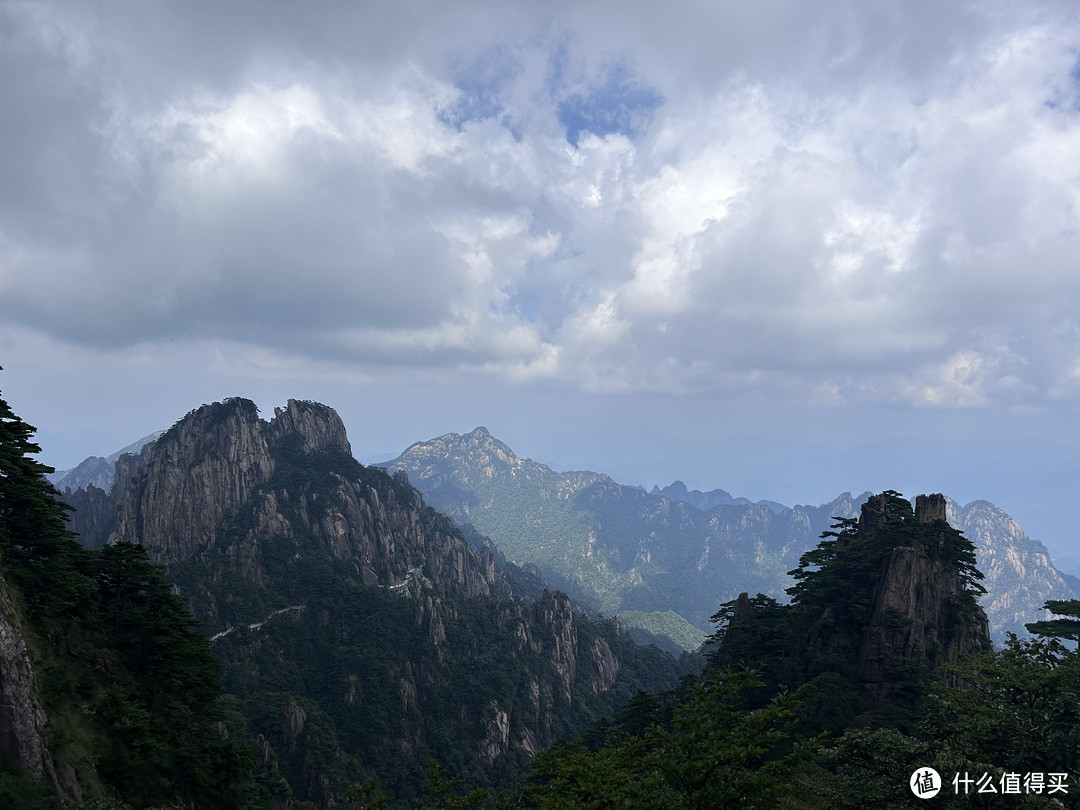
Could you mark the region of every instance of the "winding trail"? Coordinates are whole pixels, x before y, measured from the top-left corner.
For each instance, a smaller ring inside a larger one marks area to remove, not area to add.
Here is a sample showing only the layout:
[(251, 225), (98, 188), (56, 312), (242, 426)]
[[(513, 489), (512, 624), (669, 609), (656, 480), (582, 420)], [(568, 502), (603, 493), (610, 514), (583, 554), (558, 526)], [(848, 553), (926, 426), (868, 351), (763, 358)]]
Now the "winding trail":
[[(283, 613), (291, 611), (299, 613), (304, 609), (304, 605), (294, 605), (277, 610), (273, 612), (260, 622), (254, 623), (247, 625), (249, 630), (256, 630), (261, 629), (264, 624), (272, 618)], [(211, 643), (234, 632), (237, 628), (233, 627), (228, 628), (208, 638)]]

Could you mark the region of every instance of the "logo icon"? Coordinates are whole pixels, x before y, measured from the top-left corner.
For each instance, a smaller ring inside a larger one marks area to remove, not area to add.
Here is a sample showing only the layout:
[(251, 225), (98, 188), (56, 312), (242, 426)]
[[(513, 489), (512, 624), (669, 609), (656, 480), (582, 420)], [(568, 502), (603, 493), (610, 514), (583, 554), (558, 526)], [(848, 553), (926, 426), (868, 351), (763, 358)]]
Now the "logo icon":
[(914, 795), (919, 798), (926, 799), (936, 796), (941, 789), (942, 785), (941, 777), (936, 770), (928, 767), (920, 767), (910, 777), (909, 784)]

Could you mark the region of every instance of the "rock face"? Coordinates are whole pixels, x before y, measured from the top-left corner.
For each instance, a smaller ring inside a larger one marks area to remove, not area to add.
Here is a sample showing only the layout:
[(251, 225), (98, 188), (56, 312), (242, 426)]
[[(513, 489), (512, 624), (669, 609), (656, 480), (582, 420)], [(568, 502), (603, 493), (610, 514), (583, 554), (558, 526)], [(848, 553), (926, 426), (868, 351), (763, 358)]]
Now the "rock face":
[(783, 605), (761, 593), (752, 599), (745, 593), (722, 606), (718, 645), (710, 659), (713, 666), (763, 666), (763, 679), (771, 686), (798, 689), (811, 683), (803, 708), (806, 720), (822, 730), (846, 727), (860, 714), (917, 717), (924, 709), (930, 683), (948, 679), (941, 669), (945, 662), (991, 648), (987, 618), (976, 600), (978, 575), (972, 543), (944, 521), (946, 501), (942, 495), (919, 496), (914, 510), (898, 493), (890, 491), (868, 498), (857, 519), (841, 520), (816, 548), (804, 554), (795, 572), (790, 604)]
[(54, 473), (50, 478), (59, 491), (66, 489), (74, 490), (91, 486), (107, 491), (111, 488), (114, 474), (114, 461), (110, 461), (105, 458), (96, 456), (87, 458), (75, 467), (58, 475)]
[(36, 679), (20, 623), (5, 580), (0, 576), (0, 761), (9, 766), (26, 770), (36, 779), (50, 784), (55, 791), (59, 790), (57, 778), (50, 750), (50, 737), (47, 726), (47, 718), (39, 700)]
[(93, 486), (108, 493), (113, 485), (115, 470), (115, 463), (120, 456), (127, 454), (137, 454), (146, 445), (156, 440), (164, 431), (158, 431), (142, 438), (107, 457), (89, 457), (72, 469), (54, 472), (46, 476), (60, 492), (73, 491)]
[[(112, 496), (108, 499), (97, 490), (68, 493), (68, 500), (80, 508), (70, 525), (92, 543), (106, 533), (109, 543), (125, 541), (144, 545), (153, 561), (172, 566), (222, 546), (231, 566), (247, 580), (262, 583), (264, 543), (271, 536), (299, 547), (314, 540), (334, 557), (354, 561), (365, 584), (407, 588), (416, 594), (426, 587), (471, 597), (510, 592), (510, 586), (497, 575), (489, 551), (474, 552), (455, 530), (452, 523), (423, 506), (418, 493), (408, 487), (388, 487), (380, 494), (369, 481), (336, 474), (334, 491), (323, 495), (302, 493), (303, 468), (317, 458), (351, 459), (351, 449), (343, 423), (334, 410), (321, 404), (290, 399), (268, 422), (260, 419), (253, 401), (236, 398), (194, 409), (137, 456), (128, 454), (118, 458)], [(245, 524), (246, 531), (238, 531), (238, 520)]]
[[(80, 543), (89, 549), (100, 549), (106, 544), (115, 524), (115, 510), (113, 500), (105, 489), (91, 483), (84, 488), (66, 491), (62, 499), (75, 510), (69, 516), (69, 528), (79, 536)], [(114, 476), (110, 474), (108, 480), (110, 487)]]
[(1047, 600), (1070, 600), (1079, 596), (1055, 568), (1044, 544), (1027, 536), (1021, 527), (998, 506), (982, 499), (963, 505), (949, 501), (947, 506), (949, 523), (962, 531), (976, 545), (980, 570), (985, 574), (984, 584), (987, 592), (980, 601), (991, 620), (992, 635), (995, 643), (1003, 643), (1009, 632), (1027, 636), (1025, 624), (1050, 617), (1049, 613), (1041, 609)]
[[(127, 541), (144, 545), (155, 562), (180, 562), (210, 544), (224, 517), (245, 503), (257, 487), (267, 482), (275, 469), (269, 446), (271, 428), (259, 419), (255, 404), (247, 400), (235, 399), (201, 407), (176, 424), (151, 446), (137, 469), (131, 471), (130, 480), (118, 470), (119, 497), (116, 510), (116, 525), (109, 542)], [(301, 404), (290, 401), (289, 409), (299, 409)]]
[[(71, 526), (112, 542), (142, 543), (154, 561), (164, 564), (225, 665), (225, 680), (246, 701), (268, 689), (266, 700), (281, 700), (278, 726), (254, 726), (296, 788), (323, 807), (335, 803), (327, 749), (335, 734), (362, 747), (348, 756), (391, 756), (395, 762), (446, 756), (430, 747), (434, 741), (467, 740), (473, 767), (489, 767), (510, 750), (534, 752), (553, 743), (557, 732), (568, 732), (571, 710), (584, 703), (586, 716), (614, 701), (621, 673), (645, 683), (615, 622), (592, 623), (575, 616), (567, 595), (539, 587), (490, 548), (471, 545), (448, 518), (429, 508), (407, 478), (357, 464), (338, 414), (324, 405), (291, 400), (268, 421), (261, 420), (253, 402), (236, 398), (194, 410), (138, 454), (119, 457), (111, 494), (92, 488), (67, 495), (81, 506)], [(318, 699), (300, 689), (303, 683), (319, 683)], [(283, 699), (282, 684), (295, 691)], [(290, 660), (302, 647), (304, 660)]]
[[(945, 534), (951, 529), (946, 522), (946, 498), (940, 494), (917, 496), (913, 519), (932, 528), (914, 545), (894, 547), (884, 564), (875, 593), (872, 617), (859, 649), (856, 677), (870, 706), (882, 705), (890, 694), (893, 674), (905, 668), (927, 666), (935, 668), (945, 661), (989, 648), (989, 622), (981, 609), (965, 612), (960, 607), (963, 584), (960, 569), (954, 561), (940, 558), (934, 552), (946, 545)], [(860, 532), (889, 525), (896, 517), (889, 513), (885, 496), (871, 496), (861, 509)]]

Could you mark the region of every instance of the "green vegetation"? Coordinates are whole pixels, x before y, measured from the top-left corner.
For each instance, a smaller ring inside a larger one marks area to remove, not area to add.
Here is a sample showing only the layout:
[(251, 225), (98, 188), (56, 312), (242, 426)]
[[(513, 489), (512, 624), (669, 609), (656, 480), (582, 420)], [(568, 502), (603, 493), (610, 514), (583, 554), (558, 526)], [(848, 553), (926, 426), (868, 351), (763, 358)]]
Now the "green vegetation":
[[(160, 568), (148, 562), (143, 548), (123, 543), (95, 553), (82, 548), (65, 528), (66, 509), (44, 476), (52, 470), (32, 458), (41, 449), (31, 441), (35, 429), (18, 418), (0, 398), (0, 572), (9, 586), (32, 657), (42, 701), (50, 719), (58, 773), (71, 772), (84, 794), (145, 806), (182, 801), (199, 806), (245, 806), (250, 752), (226, 736), (226, 717), (217, 700), (218, 664)], [(24, 779), (9, 774), (0, 779), (0, 794), (12, 800), (4, 806), (36, 806)]]
[[(897, 493), (884, 493), (889, 520), (860, 530), (856, 521), (841, 521), (818, 549), (803, 556), (790, 607), (763, 596), (726, 605), (717, 616), (722, 623), (706, 673), (665, 694), (636, 696), (612, 723), (600, 724), (576, 741), (552, 749), (538, 757), (525, 804), (538, 807), (748, 808), (923, 807), (907, 783), (916, 768), (934, 767), (946, 780), (934, 807), (1080, 806), (1080, 708), (1080, 655), (1061, 644), (1058, 638), (1074, 639), (1080, 603), (1055, 603), (1051, 608), (1067, 617), (1030, 627), (1048, 638), (1024, 642), (1013, 637), (1005, 648), (947, 660), (943, 650), (930, 650), (917, 678), (901, 668), (884, 669), (895, 682), (883, 703), (866, 702), (857, 676), (859, 644), (875, 627), (872, 615), (884, 564), (896, 546), (924, 550), (924, 559), (941, 562), (963, 585), (949, 609), (957, 623), (968, 619), (979, 576), (960, 533), (942, 536), (942, 523), (918, 523)], [(1066, 774), (1068, 793), (1025, 790), (1024, 778), (1029, 774)], [(893, 632), (906, 632), (911, 625), (893, 612), (883, 619)], [(980, 778), (996, 786), (997, 794), (978, 793)], [(1016, 791), (1001, 797), (1004, 784)]]
[[(362, 465), (340, 450), (304, 452), (303, 437), (293, 434), (273, 446), (274, 474), (238, 512), (229, 516), (208, 548), (170, 567), (170, 578), (190, 597), (191, 610), (217, 632), (233, 628), (212, 643), (223, 669), (222, 690), (253, 734), (266, 741), (270, 768), (259, 780), (281, 793), (322, 804), (348, 796), (401, 808), (420, 798), (433, 760), (445, 771), (447, 784), (456, 778), (494, 790), (519, 790), (530, 770), (526, 746), (538, 748), (582, 732), (590, 723), (610, 715), (637, 691), (668, 688), (699, 662), (690, 656), (681, 662), (652, 646), (639, 647), (611, 621), (572, 616), (564, 596), (543, 592), (529, 605), (509, 595), (467, 599), (446, 589), (396, 590), (366, 584), (354, 557), (329, 548), (320, 522), (357, 506), (371, 509), (371, 534), (393, 540), (400, 566), (419, 569), (439, 564), (400, 537), (403, 530), (456, 542), (462, 538), (446, 518), (420, 505), (419, 495), (405, 480)], [(286, 534), (255, 533), (260, 511), (269, 498), (290, 526)]]
[(639, 643), (644, 644), (652, 643), (674, 654), (682, 652), (693, 652), (699, 649), (706, 639), (706, 634), (691, 625), (681, 616), (673, 611), (659, 611), (647, 612), (624, 610), (619, 613), (619, 619), (622, 624)]
[(590, 472), (557, 472), (542, 464), (519, 457), (485, 431), (479, 430), (465, 436), (449, 436), (412, 448), (385, 466), (406, 471), (435, 507), (493, 539), (510, 561), (536, 567), (553, 587), (560, 588), (595, 611), (613, 616), (674, 612), (683, 617), (685, 624), (653, 619), (636, 637), (671, 650), (695, 648), (688, 626), (703, 633), (720, 594), (750, 589), (780, 595), (786, 572), (798, 557), (791, 548), (814, 537), (809, 527), (777, 521), (767, 507), (756, 507), (753, 532), (738, 531), (747, 516), (742, 506), (719, 506), (706, 513), (688, 504), (667, 499)]
[[(567, 598), (545, 591), (529, 602), (504, 594), (470, 599), (436, 587), (396, 590), (368, 585), (356, 560), (331, 547), (315, 526), (346, 508), (348, 487), (370, 494), (372, 504), (409, 504), (408, 526), (430, 533), (453, 531), (404, 480), (358, 464), (342, 451), (305, 452), (300, 437), (285, 437), (274, 450), (275, 474), (242, 509), (227, 516), (213, 541), (165, 575), (140, 546), (123, 543), (88, 552), (64, 528), (65, 511), (35, 460), (32, 432), (0, 399), (0, 572), (28, 641), (50, 725), (56, 770), (81, 789), (84, 810), (166, 807), (518, 808), (924, 807), (907, 784), (916, 768), (934, 767), (947, 780), (938, 807), (998, 806), (983, 793), (956, 794), (948, 780), (961, 773), (1002, 785), (1027, 774), (1080, 774), (1080, 654), (1062, 642), (1080, 640), (1080, 602), (1049, 602), (1056, 618), (1030, 625), (1038, 640), (1011, 639), (1001, 651), (983, 645), (979, 574), (970, 542), (941, 521), (920, 521), (897, 492), (878, 495), (879, 520), (837, 522), (795, 568), (789, 606), (764, 593), (722, 604), (703, 671), (652, 646), (640, 647), (611, 621), (572, 616)], [(60, 808), (55, 792), (9, 763), (0, 763), (0, 807)], [(687, 629), (674, 612), (645, 611), (623, 615), (625, 625), (674, 638)], [(1007, 806), (1079, 806), (1080, 786), (1070, 780), (1067, 794), (1017, 792)], [(902, 561), (917, 611), (881, 599), (896, 560)], [(270, 536), (256, 530), (267, 498), (273, 498), (290, 529)], [(178, 584), (196, 615), (220, 634), (212, 643), (175, 593)], [(381, 512), (372, 530), (384, 539), (399, 536)], [(407, 566), (436, 563), (405, 547)], [(599, 483), (576, 498), (604, 498)], [(602, 531), (621, 530), (613, 512)]]

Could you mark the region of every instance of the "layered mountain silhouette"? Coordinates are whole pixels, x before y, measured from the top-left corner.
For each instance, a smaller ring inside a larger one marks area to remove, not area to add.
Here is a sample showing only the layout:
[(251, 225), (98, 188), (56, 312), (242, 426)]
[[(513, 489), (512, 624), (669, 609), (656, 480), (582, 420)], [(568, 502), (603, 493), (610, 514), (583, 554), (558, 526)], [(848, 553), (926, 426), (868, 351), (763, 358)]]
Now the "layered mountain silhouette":
[[(602, 613), (629, 616), (628, 626), (666, 626), (656, 614), (672, 610), (697, 630), (706, 631), (718, 604), (748, 590), (783, 599), (791, 581), (787, 574), (837, 518), (855, 518), (870, 493), (844, 493), (825, 505), (788, 507), (769, 501), (753, 503), (716, 489), (708, 493), (689, 491), (681, 482), (650, 492), (593, 472), (557, 472), (543, 464), (519, 456), (481, 426), (464, 435), (449, 434), (412, 445), (399, 456), (382, 464), (388, 471), (402, 470), (435, 508), (491, 538), (512, 562), (535, 566), (547, 578)], [(995, 640), (1002, 641), (1008, 632), (1024, 633), (1023, 624), (1042, 617), (1045, 600), (1074, 598), (1071, 586), (1052, 564), (1044, 544), (1031, 538), (1001, 509), (983, 500), (963, 505), (948, 501), (948, 520), (975, 543), (987, 593), (982, 599)]]
[[(111, 473), (95, 459), (67, 481), (65, 500), (77, 509), (68, 523), (85, 546), (104, 549), (94, 587), (126, 582), (121, 607), (153, 590), (163, 605), (177, 593), (199, 622), (203, 657), (223, 665), (213, 742), (224, 746), (226, 732), (256, 753), (239, 776), (262, 806), (413, 806), (432, 760), (469, 783), (519, 791), (534, 755), (591, 727), (586, 741), (540, 756), (539, 774), (566, 774), (549, 763), (605, 753), (612, 741), (651, 762), (641, 774), (658, 774), (651, 752), (666, 722), (684, 732), (699, 720), (718, 733), (732, 732), (716, 715), (717, 666), (769, 660), (776, 689), (813, 682), (808, 718), (840, 731), (853, 708), (868, 717), (921, 717), (920, 692), (946, 663), (984, 648), (989, 624), (997, 638), (1043, 616), (1043, 602), (1074, 597), (1042, 546), (996, 506), (981, 500), (961, 506), (940, 495), (920, 496), (913, 507), (897, 493), (842, 495), (825, 505), (792, 507), (673, 485), (648, 492), (595, 472), (560, 472), (518, 455), (483, 428), (415, 444), (379, 469), (357, 463), (338, 414), (323, 404), (292, 400), (263, 420), (253, 402), (237, 398), (194, 409), (163, 434), (116, 458)], [(77, 690), (101, 681), (100, 703), (128, 722), (140, 718), (136, 704), (116, 702), (118, 669), (96, 653), (70, 688), (49, 674), (55, 708), (76, 706)], [(16, 622), (0, 658), (0, 694), (26, 693), (14, 715), (45, 719), (29, 675), (14, 664), (30, 659)], [(727, 618), (702, 679), (685, 678), (700, 667), (703, 655), (676, 657), (633, 641), (630, 634), (675, 650), (696, 648), (716, 615)], [(10, 728), (19, 742), (13, 762), (38, 778), (36, 751), (47, 760), (51, 743), (33, 729)], [(171, 640), (129, 635), (115, 640), (135, 659)], [(671, 767), (704, 755), (714, 772), (713, 749), (692, 744)], [(0, 578), (0, 614), (18, 619), (18, 610)], [(131, 735), (102, 721), (106, 740)], [(604, 762), (582, 759), (586, 782)], [(134, 567), (132, 576), (116, 578), (110, 565)], [(166, 703), (171, 716), (182, 717), (186, 704)], [(11, 569), (30, 583), (38, 568)], [(210, 676), (201, 678), (207, 701), (215, 690)], [(751, 727), (732, 717), (737, 736)], [(817, 543), (827, 529), (837, 544)], [(154, 629), (145, 605), (139, 620)], [(12, 736), (1, 715), (0, 738)]]

